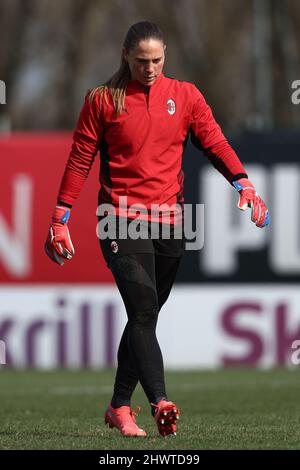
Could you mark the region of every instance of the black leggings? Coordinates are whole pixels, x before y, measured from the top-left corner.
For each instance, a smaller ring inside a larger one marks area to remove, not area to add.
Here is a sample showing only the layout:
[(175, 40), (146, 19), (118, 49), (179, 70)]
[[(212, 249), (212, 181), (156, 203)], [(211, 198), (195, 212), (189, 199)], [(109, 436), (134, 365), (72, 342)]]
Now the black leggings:
[(166, 302), (175, 279), (181, 257), (174, 257), (164, 256), (148, 253), (137, 253), (122, 256), (111, 260), (110, 267), (124, 302), (127, 313), (128, 320), (121, 339), (118, 351), (118, 365), (112, 402), (113, 407), (125, 405), (130, 405), (130, 399), (139, 380), (150, 403), (156, 403), (162, 398), (167, 398), (165, 387), (163, 359), (156, 335), (156, 326), (159, 312), (162, 306)]

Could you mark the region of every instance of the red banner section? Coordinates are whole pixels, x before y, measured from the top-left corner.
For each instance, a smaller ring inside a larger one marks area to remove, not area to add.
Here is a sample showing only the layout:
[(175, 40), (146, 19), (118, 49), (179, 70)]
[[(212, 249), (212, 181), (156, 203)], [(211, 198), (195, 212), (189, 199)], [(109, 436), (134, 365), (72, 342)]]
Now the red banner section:
[(51, 262), (44, 252), (44, 243), (46, 238), (52, 212), (54, 208), (61, 179), (72, 143), (72, 133), (59, 133), (33, 134), (19, 133), (0, 139), (0, 157), (1, 161), (0, 186), (0, 283), (112, 283), (113, 279), (107, 267), (102, 255), (96, 233), (97, 218), (96, 217), (99, 163), (98, 158), (72, 211), (69, 226), (76, 253), (73, 259), (61, 267)]

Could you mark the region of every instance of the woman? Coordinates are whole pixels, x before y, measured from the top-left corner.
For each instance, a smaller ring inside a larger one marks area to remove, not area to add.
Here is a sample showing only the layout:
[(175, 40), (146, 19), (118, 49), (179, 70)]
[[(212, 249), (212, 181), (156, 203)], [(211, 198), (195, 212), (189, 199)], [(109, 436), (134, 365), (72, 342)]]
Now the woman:
[[(159, 432), (163, 436), (176, 433), (176, 421), (179, 417), (179, 409), (166, 395), (162, 354), (155, 333), (158, 314), (168, 297), (176, 275), (183, 250), (183, 236), (178, 237), (176, 228), (181, 224), (180, 209), (183, 205), (183, 173), (181, 168), (183, 148), (190, 133), (193, 142), (202, 149), (213, 164), (240, 193), (238, 208), (245, 210), (247, 206), (252, 206), (252, 219), (259, 228), (269, 224), (269, 216), (265, 204), (257, 194), (240, 161), (222, 133), (202, 95), (193, 84), (168, 78), (163, 73), (166, 46), (160, 29), (153, 23), (145, 21), (132, 25), (125, 38), (120, 68), (105, 84), (96, 88), (87, 94), (75, 131), (73, 144), (63, 177), (45, 248), (51, 259), (59, 264), (73, 257), (74, 251), (67, 226), (70, 210), (79, 193), (99, 149), (101, 162), (99, 201), (99, 225), (107, 221), (104, 217), (116, 217), (118, 231), (110, 228), (106, 239), (100, 229), (100, 244), (107, 263), (112, 272), (125, 305), (128, 321), (121, 339), (118, 352), (118, 365), (112, 399), (105, 414), (105, 422), (127, 436), (146, 436), (146, 432), (137, 426), (134, 414), (130, 408), (131, 397), (139, 380), (149, 401)], [(146, 228), (147, 237), (120, 237), (120, 227), (128, 228), (138, 213)], [(161, 212), (155, 214), (152, 210), (154, 204), (165, 207), (169, 218), (165, 219)], [(148, 222), (155, 223), (159, 233), (154, 237), (149, 230)], [(163, 231), (167, 224), (171, 235), (164, 238)], [(107, 207), (113, 207), (111, 214)]]

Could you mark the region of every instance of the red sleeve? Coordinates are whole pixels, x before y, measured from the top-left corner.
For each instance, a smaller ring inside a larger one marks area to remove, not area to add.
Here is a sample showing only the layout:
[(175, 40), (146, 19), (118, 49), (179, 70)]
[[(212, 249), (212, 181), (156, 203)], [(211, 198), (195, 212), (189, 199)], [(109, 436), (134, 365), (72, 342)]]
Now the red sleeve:
[(72, 206), (79, 194), (93, 164), (96, 155), (99, 149), (103, 131), (100, 115), (100, 100), (99, 93), (96, 93), (92, 100), (89, 99), (89, 92), (85, 98), (84, 104), (81, 110), (80, 114), (73, 136), (73, 143), (60, 186), (58, 197), (59, 202)]
[(194, 145), (202, 150), (215, 167), (230, 183), (236, 179), (247, 176), (246, 172), (237, 155), (223, 134), (220, 127), (215, 120), (211, 109), (200, 92), (195, 86), (194, 89), (194, 102), (192, 110), (191, 122), (190, 126), (191, 132), (191, 139)]

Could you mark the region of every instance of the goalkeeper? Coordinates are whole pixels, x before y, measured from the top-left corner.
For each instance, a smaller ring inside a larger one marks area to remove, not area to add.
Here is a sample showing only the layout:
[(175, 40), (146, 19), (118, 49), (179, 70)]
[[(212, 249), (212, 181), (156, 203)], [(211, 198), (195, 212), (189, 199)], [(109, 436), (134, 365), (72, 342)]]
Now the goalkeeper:
[[(183, 207), (183, 182), (182, 157), (185, 144), (189, 135), (195, 145), (201, 149), (215, 167), (239, 193), (238, 207), (243, 210), (251, 206), (251, 220), (260, 228), (269, 224), (269, 216), (266, 206), (257, 193), (238, 157), (224, 136), (202, 94), (193, 84), (166, 77), (163, 73), (166, 47), (162, 33), (158, 26), (148, 21), (144, 21), (131, 25), (123, 45), (120, 68), (106, 83), (89, 92), (85, 99), (74, 134), (74, 141), (62, 180), (45, 247), (48, 256), (60, 265), (74, 256), (74, 249), (67, 225), (71, 210), (89, 173), (96, 155), (100, 152), (101, 169), (100, 176), (99, 205), (110, 204), (114, 209), (118, 220), (126, 223), (136, 217), (126, 211), (129, 207), (142, 205), (148, 210), (143, 215), (144, 222), (157, 222), (159, 230), (159, 238), (122, 239), (117, 232), (105, 239), (100, 236), (100, 243), (103, 255), (113, 275), (125, 305), (128, 318), (118, 349), (118, 364), (112, 398), (105, 413), (105, 422), (111, 427), (116, 427), (123, 435), (145, 437), (147, 433), (137, 425), (135, 413), (130, 408), (132, 395), (139, 380), (148, 399), (155, 422), (161, 435), (176, 434), (176, 423), (180, 413), (176, 404), (168, 398), (165, 384), (163, 360), (156, 334), (156, 326), (159, 312), (169, 296), (183, 252), (184, 239), (175, 237), (179, 214), (174, 209), (169, 220), (170, 236), (166, 239), (161, 235), (165, 222), (160, 216), (153, 221), (151, 208), (153, 204), (166, 207)], [(119, 203), (126, 196), (128, 206), (122, 209)]]

